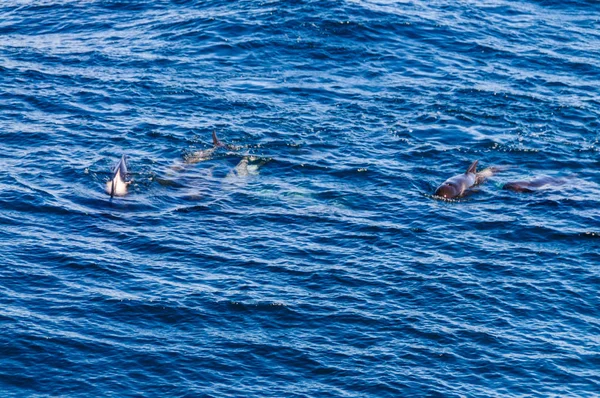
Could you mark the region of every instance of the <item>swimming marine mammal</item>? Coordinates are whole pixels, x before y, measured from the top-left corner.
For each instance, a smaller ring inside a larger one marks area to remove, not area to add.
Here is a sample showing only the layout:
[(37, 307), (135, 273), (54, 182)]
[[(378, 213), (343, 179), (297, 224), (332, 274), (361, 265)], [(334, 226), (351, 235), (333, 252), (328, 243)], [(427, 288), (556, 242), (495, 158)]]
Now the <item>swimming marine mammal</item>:
[(233, 169), (227, 174), (226, 178), (245, 178), (249, 176), (258, 174), (258, 169), (263, 165), (271, 159), (265, 159), (254, 156), (249, 155), (245, 155)]
[(208, 149), (196, 151), (190, 154), (185, 157), (185, 163), (191, 164), (200, 162), (211, 159), (216, 150), (217, 151), (220, 148), (225, 148), (231, 150), (236, 150), (240, 148), (229, 144), (222, 143), (218, 138), (214, 130), (212, 134), (213, 147)]
[(559, 178), (547, 177), (539, 177), (529, 181), (517, 181), (509, 182), (503, 185), (502, 189), (506, 190), (510, 190), (516, 192), (531, 193), (537, 191), (537, 190), (554, 186), (558, 186), (566, 184), (567, 180)]
[(112, 178), (106, 184), (106, 193), (112, 197), (117, 196), (123, 196), (127, 194), (127, 188), (131, 181), (126, 181), (127, 173), (128, 173), (126, 164), (127, 156), (123, 155), (113, 170)]
[(454, 176), (448, 179), (435, 190), (435, 195), (447, 199), (456, 198), (462, 196), (468, 189), (481, 183), (498, 171), (499, 167), (493, 167), (487, 168), (478, 173), (476, 169), (478, 164), (478, 160), (475, 160), (469, 167), (465, 173)]

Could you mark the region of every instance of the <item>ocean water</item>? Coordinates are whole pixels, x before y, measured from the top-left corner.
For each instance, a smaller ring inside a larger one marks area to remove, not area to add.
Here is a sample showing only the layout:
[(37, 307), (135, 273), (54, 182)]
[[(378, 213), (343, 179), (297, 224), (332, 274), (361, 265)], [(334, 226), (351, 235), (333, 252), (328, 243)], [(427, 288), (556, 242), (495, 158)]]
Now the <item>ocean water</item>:
[[(593, 1), (391, 1), (230, 1), (6, 0), (0, 4), (0, 393), (1, 397), (128, 397), (389, 397), (600, 396), (600, 4)], [(502, 166), (503, 170), (462, 199), (446, 201), (432, 197), (437, 186), (479, 159), (481, 167)], [(128, 154), (131, 183), (128, 196), (111, 199), (103, 190), (120, 155)], [(529, 193), (501, 190), (504, 183), (541, 176), (565, 179), (568, 183)], [(212, 151), (212, 131), (229, 147)]]

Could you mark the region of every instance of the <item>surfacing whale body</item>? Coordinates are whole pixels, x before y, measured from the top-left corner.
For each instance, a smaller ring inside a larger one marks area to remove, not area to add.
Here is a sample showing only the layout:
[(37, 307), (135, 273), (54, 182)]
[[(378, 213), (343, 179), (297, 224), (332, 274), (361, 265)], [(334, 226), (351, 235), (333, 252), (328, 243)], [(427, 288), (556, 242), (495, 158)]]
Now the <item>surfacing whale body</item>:
[(211, 159), (214, 153), (220, 148), (225, 148), (229, 150), (235, 150), (240, 149), (235, 146), (229, 144), (225, 144), (219, 140), (214, 130), (212, 134), (213, 147), (209, 149), (202, 150), (196, 151), (185, 157), (185, 163), (190, 164), (198, 163), (207, 160)]
[(131, 181), (126, 181), (127, 173), (127, 168), (126, 163), (127, 157), (123, 154), (120, 160), (115, 167), (113, 171), (112, 179), (106, 183), (106, 193), (112, 197), (117, 196), (125, 196), (127, 193), (127, 188)]
[(476, 171), (478, 160), (475, 160), (470, 166), (465, 173), (454, 176), (446, 180), (443, 184), (439, 186), (435, 192), (436, 196), (446, 199), (449, 199), (461, 197), (470, 188), (480, 184), (497, 172), (500, 168), (494, 167), (487, 168), (479, 172)]
[(221, 150), (223, 157), (232, 158), (241, 158), (235, 167), (229, 170), (226, 176), (222, 180), (224, 187), (238, 187), (246, 184), (249, 177), (254, 176), (259, 174), (258, 169), (271, 160), (270, 158), (263, 158), (247, 154), (241, 154), (240, 151), (243, 147), (230, 144), (219, 140), (215, 131), (213, 131), (212, 136), (213, 147), (207, 149), (199, 150), (184, 155), (182, 161), (177, 161), (167, 169), (168, 177), (164, 178), (159, 177), (154, 179), (164, 186), (182, 186), (186, 185), (180, 180), (188, 178), (197, 178), (203, 175), (205, 179), (210, 180), (214, 178), (213, 173), (216, 169), (216, 175), (218, 176), (222, 168), (214, 164), (209, 167), (197, 170), (193, 169), (191, 177), (184, 174), (185, 170), (190, 170), (190, 166), (194, 164), (214, 159), (217, 155), (217, 151)]
[(268, 162), (268, 159), (262, 159), (255, 156), (245, 155), (240, 161), (227, 175), (226, 178), (230, 179), (233, 178), (245, 178), (249, 176), (258, 174), (258, 169), (263, 165)]
[(502, 189), (516, 192), (527, 193), (532, 193), (541, 189), (553, 187), (563, 185), (567, 183), (567, 180), (559, 178), (547, 177), (539, 177), (529, 181), (517, 181), (509, 182), (503, 185)]

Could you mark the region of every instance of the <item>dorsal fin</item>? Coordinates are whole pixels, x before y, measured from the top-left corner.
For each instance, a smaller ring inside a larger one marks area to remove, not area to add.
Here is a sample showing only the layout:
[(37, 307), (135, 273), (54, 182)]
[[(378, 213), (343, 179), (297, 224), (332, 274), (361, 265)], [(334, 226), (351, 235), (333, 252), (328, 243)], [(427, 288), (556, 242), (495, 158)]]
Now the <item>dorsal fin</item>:
[(470, 166), (465, 173), (465, 174), (472, 173), (476, 173), (477, 166), (478, 164), (478, 160), (475, 160)]
[(216, 132), (217, 131), (213, 130), (212, 137), (213, 141), (213, 145), (216, 147), (221, 147), (225, 146), (217, 137)]

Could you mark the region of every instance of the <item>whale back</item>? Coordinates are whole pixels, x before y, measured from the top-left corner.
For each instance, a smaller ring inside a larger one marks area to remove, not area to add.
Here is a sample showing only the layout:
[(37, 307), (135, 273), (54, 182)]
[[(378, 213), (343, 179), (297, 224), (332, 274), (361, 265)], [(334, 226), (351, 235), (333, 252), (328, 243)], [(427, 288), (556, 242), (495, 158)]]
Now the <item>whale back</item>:
[(530, 182), (524, 181), (513, 181), (515, 182), (511, 182), (505, 183), (502, 187), (502, 189), (517, 192), (531, 193), (535, 191), (529, 187), (531, 186)]

